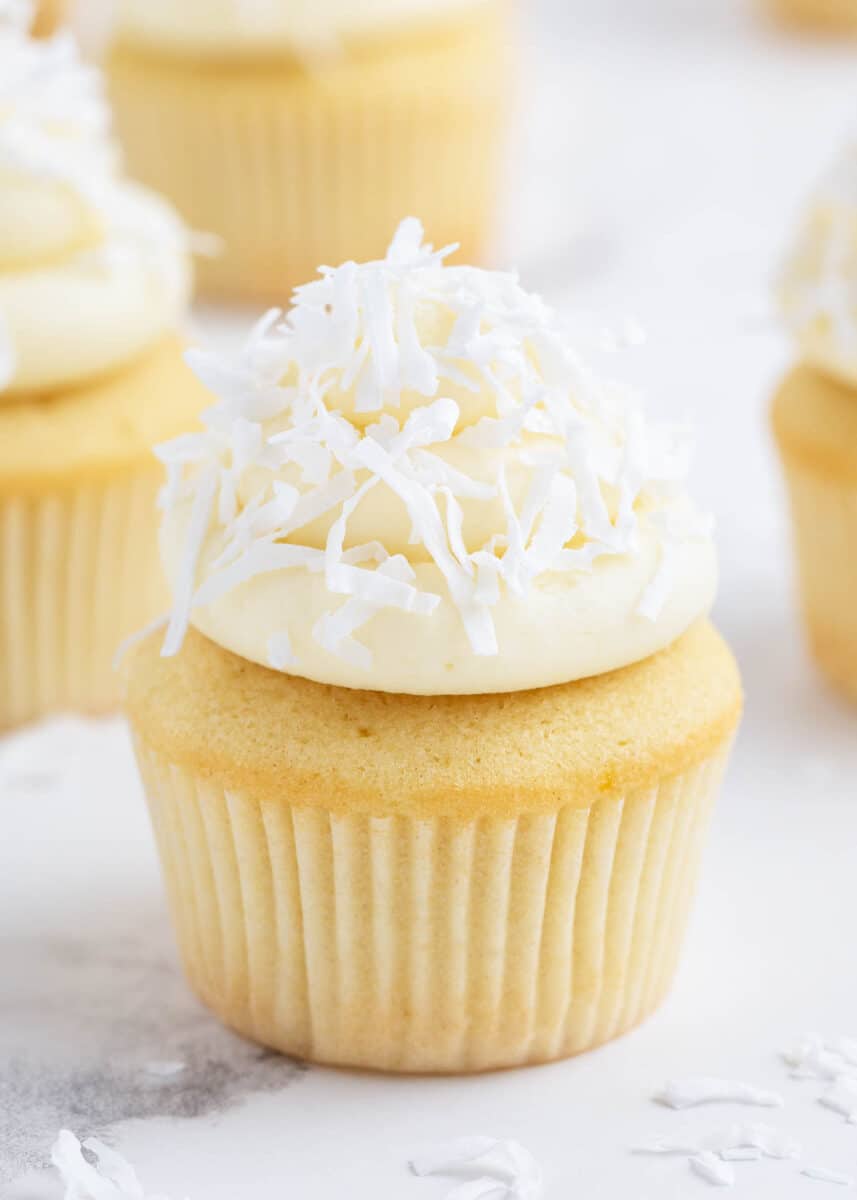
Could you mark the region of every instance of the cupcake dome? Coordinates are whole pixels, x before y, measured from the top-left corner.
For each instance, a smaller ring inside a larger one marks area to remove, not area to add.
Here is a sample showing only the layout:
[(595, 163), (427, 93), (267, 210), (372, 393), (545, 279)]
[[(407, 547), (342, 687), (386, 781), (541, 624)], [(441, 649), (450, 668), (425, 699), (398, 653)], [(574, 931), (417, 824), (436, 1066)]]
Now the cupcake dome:
[[(103, 707), (116, 697), (108, 666), (116, 641), (153, 612), (151, 605), (162, 590), (149, 518), (144, 517), (157, 480), (148, 463), (151, 443), (190, 426), (200, 394), (181, 361), (175, 329), (189, 298), (191, 275), (187, 234), (173, 212), (158, 198), (120, 179), (98, 75), (83, 63), (69, 34), (34, 42), (27, 33), (33, 9), (25, 4), (7, 4), (0, 12), (0, 486), (2, 604), (0, 608), (0, 726), (64, 706)], [(138, 522), (135, 538), (128, 542), (128, 521)], [(112, 587), (106, 573), (128, 574)]]
[(168, 467), (162, 543), (175, 598), (167, 630), (148, 635), (128, 661), (126, 699), (186, 968), (194, 989), (228, 1024), (268, 1045), (318, 1061), (400, 1071), (472, 1071), (544, 1061), (585, 1050), (633, 1027), (661, 1002), (675, 968), (710, 813), (742, 704), (733, 658), (707, 619), (717, 572), (709, 527), (686, 494), (687, 446), (673, 431), (648, 426), (635, 396), (592, 375), (551, 311), (510, 276), (448, 265), (408, 219), (383, 260), (331, 269), (298, 291), (288, 315), (270, 314), (235, 358), (194, 354), (193, 366), (218, 399), (202, 419), (206, 430), (159, 449)]
[(192, 226), (222, 238), (222, 254), (200, 265), (202, 291), (226, 298), (281, 303), (284, 294), (313, 275), (318, 264), (380, 257), (401, 215), (419, 208), (436, 243), (459, 242), (470, 261), (485, 256), (502, 190), (500, 163), (514, 76), (509, 0), (396, 0), (246, 3), (237, 0), (184, 4), (122, 0), (108, 70), (119, 131), (133, 175), (170, 196)]

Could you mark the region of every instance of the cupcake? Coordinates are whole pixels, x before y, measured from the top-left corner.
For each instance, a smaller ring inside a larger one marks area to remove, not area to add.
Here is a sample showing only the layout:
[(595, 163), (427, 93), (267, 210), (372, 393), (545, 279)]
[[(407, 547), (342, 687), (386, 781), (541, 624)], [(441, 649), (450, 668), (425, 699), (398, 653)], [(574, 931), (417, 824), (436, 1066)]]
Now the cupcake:
[(513, 79), (509, 0), (229, 0), (119, 0), (115, 43), (107, 65), (119, 130), (133, 175), (170, 196), (193, 227), (220, 235), (224, 251), (201, 266), (200, 288), (211, 296), (280, 303), (290, 288), (313, 276), (318, 263), (381, 257), (400, 214), (419, 206), (438, 245), (457, 240), (471, 260), (484, 255), (495, 213), (502, 140)]
[(851, 148), (822, 183), (808, 209), (797, 242), (783, 270), (779, 291), (780, 308), (796, 344), (798, 361), (778, 389), (773, 406), (773, 423), (790, 495), (803, 610), (814, 655), (829, 678), (857, 700), (857, 349), (857, 149)]
[(166, 597), (157, 554), (157, 531), (152, 509), (160, 474), (152, 466), (151, 445), (189, 427), (200, 409), (203, 391), (185, 365), (176, 326), (186, 306), (191, 278), (184, 229), (164, 202), (119, 178), (97, 77), (82, 64), (68, 34), (34, 42), (26, 32), (32, 12), (26, 4), (0, 8), (0, 357), (0, 729), (58, 709), (104, 710), (119, 699), (110, 661), (121, 638), (164, 609)]
[[(68, 0), (39, 0), (36, 6), (36, 12), (32, 27), (36, 36), (44, 37), (53, 34), (65, 19), (69, 5)], [(18, 0), (10, 0), (14, 4)]]
[(822, 32), (845, 33), (852, 34), (857, 32), (857, 0), (767, 0), (768, 7), (773, 16), (789, 24)]
[(673, 977), (712, 806), (739, 717), (742, 690), (733, 657), (706, 617), (716, 588), (716, 561), (708, 526), (685, 492), (686, 447), (673, 431), (647, 427), (634, 396), (590, 373), (549, 309), (511, 276), (444, 264), (408, 219), (382, 261), (330, 269), (296, 292), (289, 314), (266, 317), (237, 358), (194, 354), (193, 366), (217, 397), (200, 435), (161, 448), (168, 470), (161, 544), (175, 599), (166, 633), (149, 634), (127, 659), (126, 701), (187, 974), (199, 997), (230, 1026), (266, 1045), (314, 1061), (394, 1071), (468, 1072), (546, 1061), (586, 1050), (631, 1029), (661, 1002)]

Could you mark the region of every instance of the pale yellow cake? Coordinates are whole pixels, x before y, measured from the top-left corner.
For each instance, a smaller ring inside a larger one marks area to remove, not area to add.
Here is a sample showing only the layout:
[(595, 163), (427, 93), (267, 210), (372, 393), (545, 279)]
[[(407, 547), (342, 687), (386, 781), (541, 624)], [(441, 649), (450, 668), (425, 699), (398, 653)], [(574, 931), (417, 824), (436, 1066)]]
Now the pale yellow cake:
[(701, 622), (665, 651), (631, 667), (577, 683), (503, 695), (430, 697), (394, 695), (320, 685), (251, 664), (192, 632), (177, 658), (161, 658), (159, 635), (136, 648), (128, 665), (126, 698), (187, 973), (201, 999), (238, 1031), (290, 1054), (330, 1063), (405, 1071), (455, 1072), (510, 1067), (578, 1053), (633, 1028), (661, 1001), (671, 981), (696, 883), (699, 858), (713, 800), (741, 711), (741, 687), (734, 659), (710, 623)]
[(857, 388), (805, 365), (789, 373), (774, 400), (773, 423), (785, 468), (793, 519), (803, 609), (814, 654), (829, 677), (848, 694), (857, 700)]
[(342, 39), (335, 49), (305, 58), (293, 46), (203, 51), (191, 45), (165, 46), (122, 26), (107, 65), (118, 128), (132, 174), (170, 197), (193, 228), (222, 238), (221, 250), (200, 263), (200, 287), (210, 295), (281, 304), (292, 287), (311, 278), (319, 264), (382, 257), (393, 226), (408, 213), (418, 211), (434, 244), (461, 243), (463, 259), (480, 260), (488, 249), (498, 206), (502, 149), (514, 79), (509, 4), (502, 0), (452, 6), (449, 13)]
[(853, 34), (857, 32), (857, 0), (765, 0), (769, 10), (774, 17), (796, 27), (810, 31)]

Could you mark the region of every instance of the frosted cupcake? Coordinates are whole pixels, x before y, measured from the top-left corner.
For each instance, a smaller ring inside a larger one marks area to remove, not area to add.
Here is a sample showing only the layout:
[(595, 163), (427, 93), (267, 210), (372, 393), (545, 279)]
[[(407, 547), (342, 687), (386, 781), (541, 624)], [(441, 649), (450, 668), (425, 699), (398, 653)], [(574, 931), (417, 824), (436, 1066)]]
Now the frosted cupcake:
[(200, 407), (201, 388), (183, 363), (176, 325), (185, 308), (191, 279), (184, 231), (171, 210), (158, 199), (118, 178), (98, 78), (82, 64), (67, 34), (36, 42), (25, 33), (32, 10), (19, 4), (0, 7), (0, 386), (0, 729), (60, 708), (103, 710), (116, 702), (117, 688), (110, 661), (120, 638), (163, 610), (165, 598), (158, 559), (152, 506), (159, 481), (151, 460), (151, 445), (190, 426)]
[(772, 14), (787, 23), (812, 30), (852, 34), (857, 32), (857, 0), (765, 0)]
[(498, 170), (509, 95), (514, 89), (511, 66), (509, 0), (186, 0), (120, 0), (115, 44), (108, 66), (119, 130), (133, 175), (170, 196), (193, 227), (221, 235), (224, 253), (201, 265), (201, 288), (214, 296), (280, 302), (291, 287), (313, 276), (318, 263), (380, 257), (401, 214), (419, 206), (438, 245), (457, 240), (471, 260), (482, 256), (491, 230), (499, 187)]
[(784, 269), (780, 287), (780, 307), (797, 346), (798, 362), (782, 384), (774, 400), (773, 421), (789, 488), (799, 567), (802, 602), (814, 655), (832, 680), (857, 699), (857, 400), (857, 148), (851, 147), (820, 187), (809, 207), (795, 247)]
[(685, 493), (686, 449), (670, 431), (648, 428), (634, 398), (588, 372), (546, 306), (509, 276), (445, 265), (407, 220), (383, 261), (331, 270), (296, 293), (290, 314), (266, 319), (236, 359), (195, 355), (197, 373), (218, 394), (202, 435), (162, 448), (170, 471), (161, 544), (175, 591), (170, 627), (142, 642), (128, 662), (127, 702), (186, 968), (198, 995), (231, 1026), (269, 1046), (316, 1061), (397, 1071), (460, 1072), (541, 1062), (586, 1050), (635, 1026), (661, 1002), (673, 976), (712, 804), (739, 716), (742, 695), (734, 660), (706, 617), (715, 591), (716, 562), (708, 528)]

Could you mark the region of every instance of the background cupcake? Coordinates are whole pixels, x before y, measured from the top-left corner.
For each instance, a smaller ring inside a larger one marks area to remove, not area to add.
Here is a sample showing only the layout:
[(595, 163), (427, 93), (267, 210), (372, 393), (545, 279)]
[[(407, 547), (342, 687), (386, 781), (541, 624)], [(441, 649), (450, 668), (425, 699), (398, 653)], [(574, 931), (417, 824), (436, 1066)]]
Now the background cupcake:
[(252, 1), (226, 0), (122, 0), (108, 69), (119, 130), (133, 174), (171, 197), (192, 226), (221, 235), (224, 253), (201, 266), (201, 287), (212, 295), (279, 302), (291, 287), (310, 277), (319, 263), (380, 257), (400, 214), (418, 207), (425, 215), (428, 233), (439, 245), (458, 240), (467, 259), (479, 259), (485, 251), (498, 205), (500, 156), (510, 94), (514, 91), (509, 0), (390, 0)]
[(857, 418), (857, 149), (851, 147), (824, 181), (808, 209), (798, 240), (784, 271), (780, 291), (781, 309), (796, 342), (800, 362), (784, 381), (774, 401), (773, 419), (791, 498), (803, 607), (815, 656), (830, 677), (857, 699)]
[(151, 444), (188, 428), (199, 409), (200, 390), (182, 362), (177, 326), (188, 300), (191, 277), (186, 234), (172, 211), (160, 199), (119, 179), (98, 77), (80, 62), (73, 42), (67, 34), (36, 42), (25, 33), (33, 11), (26, 5), (7, 5), (0, 18), (0, 380), (0, 728), (58, 708), (104, 709), (116, 700), (110, 661), (121, 638), (155, 615), (164, 600), (151, 510), (159, 480), (151, 464)]
[(382, 262), (344, 266), (299, 290), (287, 319), (268, 318), (236, 360), (196, 355), (196, 370), (220, 396), (202, 435), (162, 449), (170, 470), (163, 541), (175, 602), (162, 657), (160, 636), (150, 637), (131, 658), (127, 700), (187, 972), (201, 998), (240, 1032), (287, 1052), (321, 1061), (401, 1071), (471, 1071), (548, 1060), (588, 1049), (634, 1026), (658, 1004), (670, 984), (694, 887), (707, 821), (742, 704), (733, 658), (707, 620), (717, 569), (708, 530), (685, 493), (686, 447), (671, 431), (648, 429), (633, 397), (595, 378), (578, 358), (550, 311), (511, 277), (445, 265), (408, 220)]
[(857, 0), (767, 0), (770, 10), (775, 16), (792, 24), (814, 30), (854, 34), (857, 33)]

